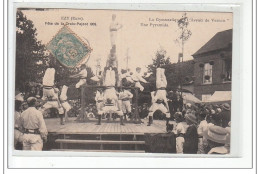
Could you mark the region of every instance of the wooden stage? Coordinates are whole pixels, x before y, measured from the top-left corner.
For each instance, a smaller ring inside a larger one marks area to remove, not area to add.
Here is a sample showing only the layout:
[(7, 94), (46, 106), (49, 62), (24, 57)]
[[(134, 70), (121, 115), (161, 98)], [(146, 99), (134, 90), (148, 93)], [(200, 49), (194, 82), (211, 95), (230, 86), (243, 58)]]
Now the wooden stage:
[[(153, 124), (151, 126), (147, 126), (148, 120), (148, 119), (141, 120), (145, 123), (139, 124), (135, 124), (131, 122), (126, 122), (125, 121), (124, 126), (120, 125), (120, 121), (119, 118), (115, 120), (110, 120), (108, 123), (106, 119), (102, 119), (102, 121), (101, 125), (96, 125), (98, 119), (92, 118), (87, 122), (77, 122), (75, 117), (72, 118), (69, 118), (69, 121), (64, 124), (66, 125), (60, 125), (60, 119), (58, 118), (51, 118), (45, 119), (46, 126), (49, 133), (64, 134), (101, 134), (99, 133), (106, 134), (134, 134), (155, 133), (166, 133), (166, 121), (164, 120), (153, 120)], [(171, 124), (174, 121), (170, 121)]]
[[(67, 151), (102, 152), (128, 152), (141, 153), (148, 152), (169, 153), (174, 153), (176, 152), (174, 144), (169, 145), (169, 138), (171, 138), (174, 133), (166, 133), (166, 120), (153, 120), (153, 124), (151, 126), (147, 126), (148, 120), (141, 120), (145, 123), (140, 124), (136, 124), (132, 122), (126, 122), (124, 126), (120, 125), (120, 121), (119, 119), (107, 121), (106, 119), (102, 119), (102, 125), (96, 125), (98, 119), (92, 118), (86, 122), (78, 122), (74, 116), (73, 118), (69, 118), (69, 121), (64, 124), (66, 125), (60, 125), (60, 118), (46, 118), (45, 120), (47, 128), (49, 133), (47, 146), (45, 146), (45, 150), (58, 151)], [(173, 124), (174, 120), (169, 122)], [(174, 148), (169, 150), (169, 147)], [(175, 140), (175, 135), (173, 139)]]

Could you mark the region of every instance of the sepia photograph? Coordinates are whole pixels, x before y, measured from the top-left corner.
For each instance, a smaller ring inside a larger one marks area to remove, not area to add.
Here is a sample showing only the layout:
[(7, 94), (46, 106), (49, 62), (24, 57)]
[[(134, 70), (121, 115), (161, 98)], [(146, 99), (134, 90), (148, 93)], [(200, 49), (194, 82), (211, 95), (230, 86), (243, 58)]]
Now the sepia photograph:
[(14, 108), (13, 123), (8, 126), (13, 126), (13, 144), (9, 145), (14, 151), (27, 152), (25, 151), (77, 152), (148, 153), (215, 155), (230, 155), (231, 149), (231, 133), (232, 65), (233, 12), (202, 12), (180, 11), (138, 10), (112, 10), (45, 8), (16, 8), (15, 21), (15, 83)]

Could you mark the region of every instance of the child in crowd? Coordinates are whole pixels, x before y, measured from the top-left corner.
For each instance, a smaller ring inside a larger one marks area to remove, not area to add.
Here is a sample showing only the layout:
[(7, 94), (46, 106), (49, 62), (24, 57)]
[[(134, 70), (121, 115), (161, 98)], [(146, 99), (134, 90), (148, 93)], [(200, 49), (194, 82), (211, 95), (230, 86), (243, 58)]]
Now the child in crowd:
[(174, 115), (175, 121), (176, 119), (176, 124), (174, 128), (173, 132), (176, 136), (176, 153), (182, 154), (183, 152), (183, 146), (185, 139), (184, 141), (185, 130), (184, 125), (180, 122), (182, 122), (182, 113), (180, 112), (176, 112)]

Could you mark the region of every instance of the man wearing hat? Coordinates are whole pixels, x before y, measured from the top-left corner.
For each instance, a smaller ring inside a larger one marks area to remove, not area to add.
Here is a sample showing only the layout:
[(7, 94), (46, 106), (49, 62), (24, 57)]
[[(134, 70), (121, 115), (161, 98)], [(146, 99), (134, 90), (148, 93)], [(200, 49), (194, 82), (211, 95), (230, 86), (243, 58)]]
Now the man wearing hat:
[(23, 138), (23, 150), (32, 150), (41, 151), (43, 147), (43, 141), (46, 142), (47, 140), (47, 134), (48, 134), (44, 119), (42, 113), (35, 108), (36, 103), (37, 99), (34, 97), (28, 97), (27, 101), (29, 108), (24, 111), (21, 115), (21, 124), (20, 126), (24, 133)]
[(198, 146), (198, 136), (196, 124), (197, 124), (197, 119), (193, 113), (190, 113), (185, 115), (185, 119), (188, 126), (188, 127), (185, 134), (184, 139), (185, 141), (183, 147), (183, 153), (186, 154), (197, 154)]
[(229, 122), (231, 121), (231, 117), (230, 106), (228, 103), (224, 103), (222, 106), (223, 111), (219, 114), (219, 117), (221, 121), (221, 125), (223, 128), (227, 127)]
[(209, 154), (228, 154), (229, 152), (230, 134), (229, 129), (226, 129), (222, 127), (213, 125), (211, 126), (209, 126), (207, 130), (204, 131), (203, 136), (204, 137), (207, 139), (208, 143), (208, 145), (210, 149), (208, 153)]

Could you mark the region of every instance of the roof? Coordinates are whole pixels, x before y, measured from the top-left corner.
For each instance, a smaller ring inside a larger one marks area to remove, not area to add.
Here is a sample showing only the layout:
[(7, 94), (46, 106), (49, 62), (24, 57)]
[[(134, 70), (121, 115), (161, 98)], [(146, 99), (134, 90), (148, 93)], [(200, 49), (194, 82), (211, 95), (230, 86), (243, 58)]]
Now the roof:
[(209, 100), (205, 102), (218, 102), (231, 101), (232, 95), (231, 96), (231, 91), (215, 91), (213, 95), (208, 99)]
[(233, 30), (231, 29), (223, 31), (217, 33), (204, 45), (196, 52), (191, 56), (194, 56), (205, 53), (209, 52), (226, 48), (228, 48), (231, 43), (232, 45), (232, 34)]
[(184, 103), (201, 103), (201, 100), (200, 100), (190, 93), (185, 93), (184, 91), (183, 95)]

